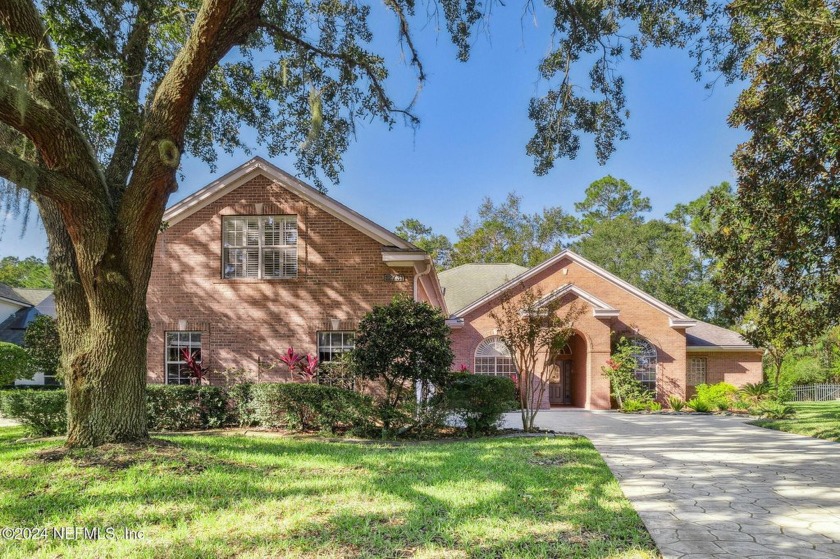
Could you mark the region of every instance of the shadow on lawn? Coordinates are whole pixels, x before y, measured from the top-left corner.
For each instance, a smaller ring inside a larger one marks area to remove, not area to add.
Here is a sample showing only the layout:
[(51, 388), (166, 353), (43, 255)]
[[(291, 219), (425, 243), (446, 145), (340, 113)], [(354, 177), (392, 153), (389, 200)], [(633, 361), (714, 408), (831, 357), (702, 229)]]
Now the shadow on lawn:
[[(262, 525), (244, 529), (225, 527), (175, 542), (179, 555), (198, 556), (222, 552), (226, 557), (243, 553), (399, 557), (423, 550), (450, 557), (600, 556), (636, 549), (653, 550), (653, 545), (633, 509), (623, 498), (612, 476), (588, 441), (564, 439), (489, 439), (473, 442), (398, 447), (277, 439), (213, 436), (172, 436), (183, 456), (136, 463), (121, 471), (79, 467), (73, 464), (30, 464), (25, 476), (0, 477), (0, 524), (39, 525), (68, 521), (82, 510), (86, 522), (104, 525), (136, 526), (190, 524), (213, 515), (247, 515), (288, 499), (300, 499), (313, 509), (313, 517), (296, 521), (287, 530), (273, 529), (283, 518), (260, 518)], [(147, 541), (144, 547), (154, 556), (171, 554), (172, 538), (161, 538), (161, 542)], [(527, 461), (547, 455), (562, 456), (559, 466), (532, 465)], [(5, 459), (6, 445), (0, 445), (0, 461)]]

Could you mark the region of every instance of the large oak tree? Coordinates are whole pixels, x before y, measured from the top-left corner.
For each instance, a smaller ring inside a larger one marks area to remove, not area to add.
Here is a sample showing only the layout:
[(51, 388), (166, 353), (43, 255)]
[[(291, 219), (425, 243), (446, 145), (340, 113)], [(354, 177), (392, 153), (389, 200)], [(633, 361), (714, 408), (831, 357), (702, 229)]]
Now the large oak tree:
[[(53, 272), (69, 410), (68, 445), (77, 446), (146, 438), (144, 398), (146, 341), (149, 327), (145, 301), (156, 236), (168, 198), (177, 186), (177, 172), (182, 155), (188, 152), (212, 164), (217, 150), (247, 148), (240, 129), (251, 129), (270, 155), (296, 154), (299, 172), (319, 184), (319, 175), (335, 181), (341, 169), (341, 157), (354, 133), (357, 119), (377, 119), (390, 125), (402, 117), (415, 124), (411, 104), (397, 105), (386, 92), (387, 67), (382, 56), (371, 51), (370, 6), (353, 0), (6, 0), (0, 1), (0, 171), (5, 199), (30, 198), (37, 206), (49, 240), (48, 261)], [(647, 46), (680, 45), (720, 22), (721, 7), (691, 0), (606, 1), (552, 0), (544, 5), (555, 32), (553, 43), (538, 70), (548, 90), (531, 102), (529, 114), (537, 129), (527, 148), (539, 173), (547, 172), (557, 158), (577, 155), (581, 133), (593, 136), (598, 158), (603, 161), (625, 135), (626, 108), (618, 63), (625, 54), (637, 59)], [(421, 84), (426, 77), (410, 31), (415, 11), (429, 13), (443, 22), (463, 61), (468, 57), (471, 31), (492, 6), (469, 0), (438, 0), (419, 5), (412, 0), (387, 0), (376, 8), (391, 13), (407, 59)], [(706, 58), (709, 42), (699, 41), (699, 60)], [(582, 61), (591, 66), (590, 72), (572, 72)]]

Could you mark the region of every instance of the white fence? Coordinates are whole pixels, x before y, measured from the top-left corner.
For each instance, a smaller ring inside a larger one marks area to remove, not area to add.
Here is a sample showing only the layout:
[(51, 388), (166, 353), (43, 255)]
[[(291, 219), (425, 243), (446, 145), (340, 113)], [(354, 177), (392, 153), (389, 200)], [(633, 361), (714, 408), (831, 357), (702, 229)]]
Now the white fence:
[(821, 401), (840, 400), (840, 384), (814, 384), (812, 385), (792, 386), (793, 397), (791, 401)]

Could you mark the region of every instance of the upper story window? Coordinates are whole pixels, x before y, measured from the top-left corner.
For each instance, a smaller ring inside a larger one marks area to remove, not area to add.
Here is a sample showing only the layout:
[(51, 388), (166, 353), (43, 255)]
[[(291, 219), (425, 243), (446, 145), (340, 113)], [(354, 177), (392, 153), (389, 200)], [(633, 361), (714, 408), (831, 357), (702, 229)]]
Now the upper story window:
[(298, 233), (296, 216), (224, 216), (222, 238), (223, 244), (223, 277), (227, 279), (234, 278), (255, 278), (268, 279), (297, 277), (298, 268), (297, 249)]

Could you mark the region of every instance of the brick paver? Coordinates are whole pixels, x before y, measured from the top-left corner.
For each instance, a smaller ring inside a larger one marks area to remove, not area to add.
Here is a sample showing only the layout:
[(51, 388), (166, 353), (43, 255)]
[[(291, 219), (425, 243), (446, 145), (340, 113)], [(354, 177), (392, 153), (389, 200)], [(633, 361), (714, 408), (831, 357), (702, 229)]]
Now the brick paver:
[[(840, 557), (840, 444), (755, 427), (736, 417), (707, 416), (635, 415), (564, 410), (541, 412), (537, 419), (538, 426), (559, 431), (578, 433), (590, 438), (618, 479), (625, 494), (632, 501), (665, 559), (760, 558), (828, 559)], [(516, 426), (518, 416), (508, 415), (509, 426)]]

